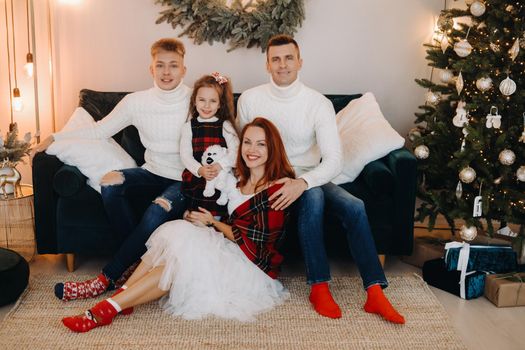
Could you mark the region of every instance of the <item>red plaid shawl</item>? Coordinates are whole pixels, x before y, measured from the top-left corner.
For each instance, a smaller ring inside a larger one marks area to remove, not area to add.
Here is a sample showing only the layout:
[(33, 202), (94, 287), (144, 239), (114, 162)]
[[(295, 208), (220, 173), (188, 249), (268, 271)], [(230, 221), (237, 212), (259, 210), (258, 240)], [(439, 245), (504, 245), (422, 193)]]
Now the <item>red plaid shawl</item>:
[(281, 210), (277, 211), (270, 208), (269, 197), (283, 185), (274, 185), (258, 193), (237, 207), (230, 217), (228, 222), (232, 227), (233, 234), (236, 242), (247, 257), (257, 266), (271, 277), (276, 278), (278, 274), (280, 266), (283, 260), (283, 256), (277, 250), (284, 237), (284, 233), (285, 223), (288, 217), (288, 211)]

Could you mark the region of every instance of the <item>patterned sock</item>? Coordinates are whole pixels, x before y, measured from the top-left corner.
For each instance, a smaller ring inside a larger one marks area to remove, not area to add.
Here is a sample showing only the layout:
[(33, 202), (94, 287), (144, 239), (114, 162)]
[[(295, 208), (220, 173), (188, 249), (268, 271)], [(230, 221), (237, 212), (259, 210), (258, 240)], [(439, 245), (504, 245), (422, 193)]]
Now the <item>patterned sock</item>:
[[(133, 313), (134, 309), (133, 307), (129, 307), (129, 308), (124, 309), (120, 311), (120, 314), (125, 315), (129, 315)], [(115, 296), (120, 293), (126, 289), (127, 289), (127, 287), (126, 285), (122, 285), (114, 294), (112, 294), (111, 298)]]
[(112, 304), (116, 304), (114, 301), (110, 302), (110, 299), (106, 299), (85, 312), (85, 314), (81, 315), (63, 318), (62, 321), (66, 327), (75, 332), (87, 332), (94, 328), (101, 326), (108, 325), (112, 322), (114, 317), (117, 315), (118, 311)]
[(97, 296), (105, 292), (110, 284), (110, 282), (102, 272), (96, 278), (82, 282), (71, 282), (59, 283), (55, 285), (55, 294), (60, 300), (66, 301), (80, 299), (92, 298)]
[(341, 310), (333, 298), (330, 292), (329, 287), (327, 282), (323, 282), (312, 285), (310, 294), (309, 299), (317, 313), (323, 316), (331, 318), (340, 318), (342, 314)]
[(369, 313), (374, 313), (380, 315), (385, 319), (393, 323), (400, 324), (404, 324), (405, 320), (403, 316), (398, 313), (390, 303), (384, 294), (382, 290), (381, 286), (376, 284), (371, 286), (367, 290), (367, 300), (364, 306), (365, 311)]

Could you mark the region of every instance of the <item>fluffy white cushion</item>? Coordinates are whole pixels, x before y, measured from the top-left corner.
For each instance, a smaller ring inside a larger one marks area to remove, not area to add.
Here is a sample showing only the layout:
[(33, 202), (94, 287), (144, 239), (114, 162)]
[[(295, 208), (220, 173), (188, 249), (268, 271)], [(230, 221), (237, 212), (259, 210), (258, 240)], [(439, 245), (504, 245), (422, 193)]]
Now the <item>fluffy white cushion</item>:
[(334, 183), (339, 184), (354, 181), (367, 164), (386, 155), (390, 152), (403, 146), (404, 144), (404, 138), (395, 131), (384, 117), (376, 100), (372, 93), (368, 92), (358, 99), (353, 100), (343, 109), (336, 116), (337, 124), (343, 150), (344, 165), (342, 173), (333, 180)]
[[(100, 193), (100, 181), (103, 176), (111, 170), (115, 170), (136, 167), (136, 163), (133, 159), (113, 138), (105, 140), (69, 139), (56, 141), (51, 144), (46, 151), (47, 154), (54, 155), (66, 164), (76, 166), (88, 179), (87, 183)], [(95, 122), (89, 113), (81, 107), (78, 106), (64, 127), (65, 131), (91, 127)]]

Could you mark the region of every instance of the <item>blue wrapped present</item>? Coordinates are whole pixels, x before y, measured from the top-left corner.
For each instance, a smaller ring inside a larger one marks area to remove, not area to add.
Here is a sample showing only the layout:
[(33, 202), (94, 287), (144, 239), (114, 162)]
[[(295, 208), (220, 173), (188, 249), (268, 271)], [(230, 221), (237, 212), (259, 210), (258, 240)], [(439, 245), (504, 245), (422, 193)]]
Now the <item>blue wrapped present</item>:
[(517, 270), (517, 253), (508, 246), (497, 246), (471, 245), (467, 243), (451, 242), (445, 245), (445, 262), (446, 266), (449, 271), (458, 270), (460, 272), (462, 264), (466, 264), (466, 271), (484, 271), (494, 273), (505, 273)]
[(517, 270), (517, 254), (513, 251), (511, 247), (503, 246), (494, 246), (472, 245), (465, 242), (450, 242), (445, 245), (445, 264), (448, 271), (460, 270), (460, 297), (466, 299), (466, 276), (479, 271), (497, 273), (504, 273)]

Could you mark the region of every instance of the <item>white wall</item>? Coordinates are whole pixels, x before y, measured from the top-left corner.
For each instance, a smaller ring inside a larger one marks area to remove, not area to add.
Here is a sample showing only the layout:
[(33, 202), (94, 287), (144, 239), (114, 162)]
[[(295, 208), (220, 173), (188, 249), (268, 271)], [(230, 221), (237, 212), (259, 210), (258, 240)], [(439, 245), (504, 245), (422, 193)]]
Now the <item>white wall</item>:
[[(415, 84), (414, 77), (429, 77), (430, 69), (425, 63), (423, 43), (430, 40), (435, 19), (443, 5), (442, 0), (369, 0), (365, 1), (347, 0), (305, 0), (306, 18), (296, 36), (301, 46), (304, 63), (301, 78), (305, 83), (324, 93), (352, 93), (370, 91), (375, 93), (386, 117), (403, 136), (412, 126), (417, 107), (423, 100), (424, 91)], [(63, 125), (76, 105), (78, 92), (82, 88), (110, 91), (129, 91), (147, 88), (152, 84), (148, 71), (150, 44), (158, 38), (176, 34), (168, 24), (154, 24), (162, 8), (153, 1), (123, 0), (82, 0), (78, 5), (55, 4), (55, 43), (57, 50), (58, 125)], [(267, 81), (268, 77), (264, 67), (265, 57), (258, 48), (240, 49), (227, 53), (225, 45), (220, 44), (195, 46), (188, 38), (182, 37), (187, 49), (186, 64), (188, 68), (186, 83), (191, 85), (200, 75), (216, 70), (231, 77), (236, 92)]]
[[(374, 92), (385, 115), (395, 129), (403, 136), (412, 127), (417, 106), (423, 103), (425, 91), (416, 85), (414, 78), (429, 77), (431, 71), (426, 62), (423, 44), (430, 41), (435, 21), (443, 5), (443, 0), (329, 0), (305, 0), (306, 18), (296, 36), (300, 45), (304, 62), (301, 78), (305, 83), (321, 92), (346, 94), (370, 91)], [(49, 1), (51, 6), (55, 60), (55, 81), (56, 125), (59, 130), (67, 120), (78, 103), (78, 91), (83, 88), (105, 91), (133, 91), (148, 88), (152, 83), (148, 70), (150, 44), (159, 38), (178, 35), (169, 24), (154, 24), (162, 8), (152, 0), (76, 0), (76, 4), (68, 4), (63, 0), (35, 1), (37, 16), (37, 46), (40, 50), (40, 59), (48, 57), (45, 3)], [(265, 82), (269, 79), (265, 69), (265, 56), (258, 48), (238, 49), (228, 54), (226, 46), (220, 43), (195, 45), (187, 38), (182, 37), (187, 49), (186, 63), (188, 71), (185, 81), (189, 86), (203, 74), (217, 70), (231, 77), (236, 93)], [(47, 136), (53, 128), (49, 102), (50, 98), (49, 79), (45, 74), (46, 62), (40, 62), (39, 85), (43, 110), (40, 117), (42, 136)], [(0, 130), (6, 130), (9, 122), (8, 101), (9, 91), (5, 77), (5, 48), (3, 44), (0, 48), (0, 86)], [(21, 133), (34, 130), (31, 95), (27, 93), (26, 110), (15, 117), (19, 122)], [(15, 20), (17, 28), (17, 41), (23, 40), (25, 33), (25, 1), (15, 0)], [(16, 44), (19, 76), (25, 59), (23, 44)], [(25, 182), (30, 182), (30, 167), (22, 168)], [(23, 92), (32, 89), (31, 81), (21, 81), (28, 86)], [(2, 43), (5, 34), (2, 20)]]

